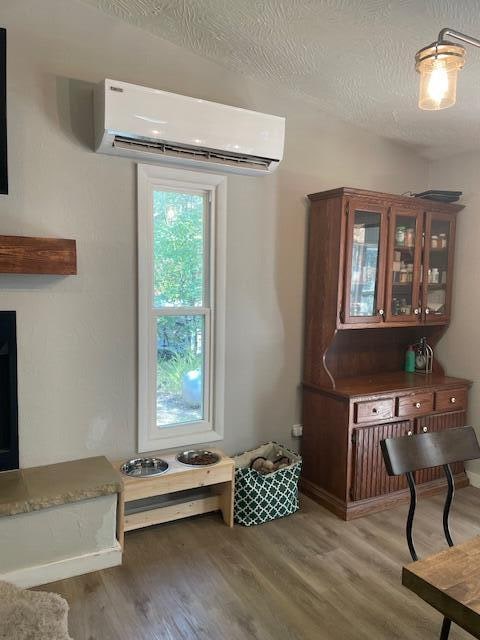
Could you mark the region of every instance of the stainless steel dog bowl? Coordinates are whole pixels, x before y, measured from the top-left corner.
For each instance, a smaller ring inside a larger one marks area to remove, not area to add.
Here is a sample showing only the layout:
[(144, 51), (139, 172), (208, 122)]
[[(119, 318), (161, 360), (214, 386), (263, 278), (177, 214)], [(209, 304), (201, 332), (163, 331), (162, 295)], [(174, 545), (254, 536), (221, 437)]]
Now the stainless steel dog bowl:
[(220, 460), (220, 456), (216, 453), (206, 450), (187, 450), (180, 453), (176, 456), (177, 461), (188, 466), (210, 466), (216, 464)]
[(121, 472), (128, 476), (141, 478), (144, 477), (150, 477), (162, 474), (169, 468), (168, 462), (160, 458), (138, 458), (136, 459), (132, 459), (124, 463), (120, 468)]

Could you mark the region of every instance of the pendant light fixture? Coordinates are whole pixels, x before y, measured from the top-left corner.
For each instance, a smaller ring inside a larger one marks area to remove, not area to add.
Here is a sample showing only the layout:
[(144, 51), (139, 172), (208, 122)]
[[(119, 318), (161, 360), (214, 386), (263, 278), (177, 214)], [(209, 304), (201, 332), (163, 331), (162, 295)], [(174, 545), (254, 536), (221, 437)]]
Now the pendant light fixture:
[(419, 108), (423, 110), (440, 110), (454, 105), (456, 101), (456, 92), (458, 71), (462, 69), (465, 63), (465, 57), (466, 51), (464, 46), (451, 42), (445, 38), (451, 37), (480, 48), (480, 40), (449, 28), (445, 28), (440, 31), (437, 41), (418, 51), (415, 57), (415, 68), (420, 75)]

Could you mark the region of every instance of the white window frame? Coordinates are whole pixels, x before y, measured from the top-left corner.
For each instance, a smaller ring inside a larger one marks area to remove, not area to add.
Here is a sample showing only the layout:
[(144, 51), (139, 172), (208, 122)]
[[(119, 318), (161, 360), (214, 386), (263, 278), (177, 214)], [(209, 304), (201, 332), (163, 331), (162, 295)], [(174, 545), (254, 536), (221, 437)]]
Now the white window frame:
[[(226, 221), (226, 176), (151, 165), (139, 164), (137, 169), (138, 229), (138, 451), (143, 453), (164, 449), (223, 440), (224, 428), (225, 328)], [(161, 189), (203, 193), (208, 204), (205, 231), (208, 235), (208, 258), (205, 263), (210, 273), (205, 273), (205, 281), (209, 291), (209, 306), (190, 308), (190, 313), (203, 315), (205, 319), (204, 378), (204, 420), (161, 428), (157, 427), (156, 414), (156, 377), (157, 355), (156, 320), (158, 316), (189, 314), (188, 308), (182, 307), (180, 312), (175, 307), (156, 309), (153, 304), (153, 192)]]

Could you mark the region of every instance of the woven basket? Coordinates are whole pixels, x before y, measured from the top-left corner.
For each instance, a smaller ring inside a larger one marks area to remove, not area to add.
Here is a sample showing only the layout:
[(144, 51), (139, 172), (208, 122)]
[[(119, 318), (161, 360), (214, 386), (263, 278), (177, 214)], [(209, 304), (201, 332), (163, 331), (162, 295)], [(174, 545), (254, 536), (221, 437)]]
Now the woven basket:
[[(256, 525), (289, 515), (298, 510), (298, 482), (302, 465), (301, 457), (287, 448), (274, 442), (269, 442), (256, 449), (247, 451), (234, 457), (236, 470), (235, 475), (235, 489), (234, 512), (235, 522), (247, 526)], [(286, 456), (293, 462), (288, 466), (266, 475), (262, 475), (250, 467), (250, 463), (256, 458), (261, 456), (271, 459), (281, 456)]]

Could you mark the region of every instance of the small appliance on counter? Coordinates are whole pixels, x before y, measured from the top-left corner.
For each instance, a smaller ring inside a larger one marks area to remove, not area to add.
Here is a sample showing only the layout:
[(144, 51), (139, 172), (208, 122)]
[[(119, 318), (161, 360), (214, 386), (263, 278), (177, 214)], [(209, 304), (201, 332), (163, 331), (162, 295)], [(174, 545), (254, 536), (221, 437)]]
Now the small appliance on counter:
[(431, 373), (433, 368), (433, 349), (428, 345), (426, 337), (422, 337), (419, 342), (413, 345), (413, 349), (415, 353), (415, 373), (427, 374)]

